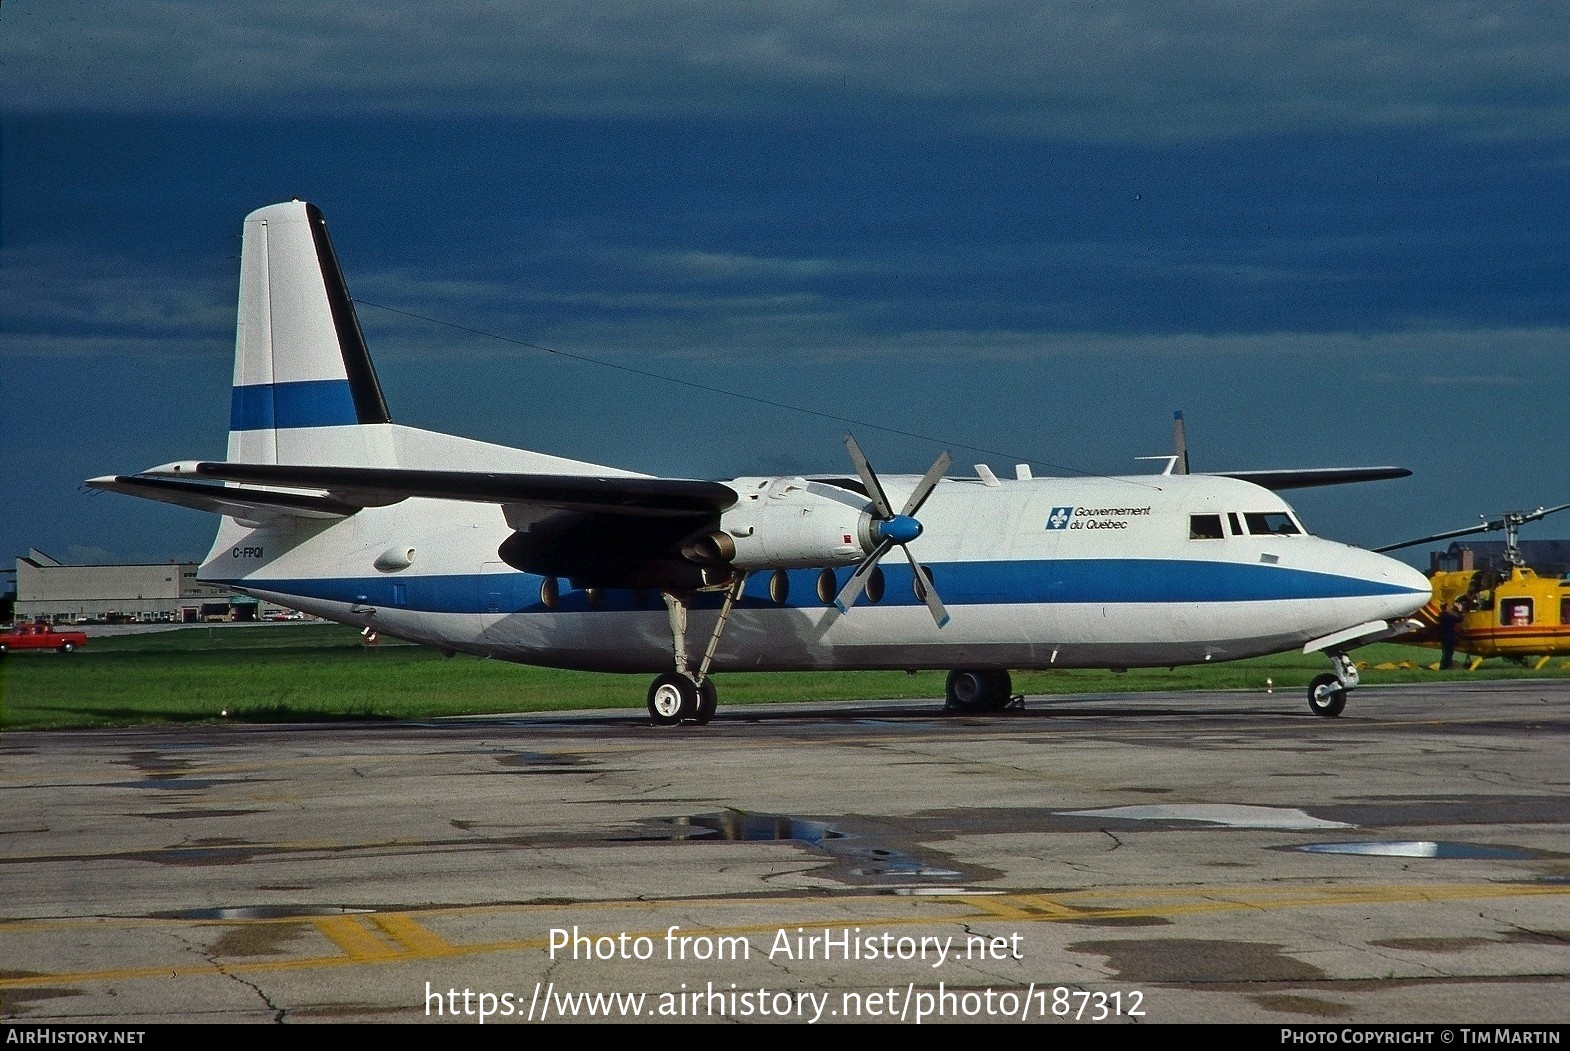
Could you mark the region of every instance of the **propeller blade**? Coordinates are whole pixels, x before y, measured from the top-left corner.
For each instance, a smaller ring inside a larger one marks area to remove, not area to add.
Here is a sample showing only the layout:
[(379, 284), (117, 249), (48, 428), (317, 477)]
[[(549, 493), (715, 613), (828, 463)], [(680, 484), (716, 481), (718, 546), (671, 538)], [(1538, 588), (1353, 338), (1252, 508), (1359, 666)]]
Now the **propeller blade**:
[(893, 509), (877, 477), (853, 436), (847, 432), (845, 436), (845, 443), (851, 459), (867, 491), (879, 518), (885, 520), (894, 517)]
[(913, 569), (916, 593), (924, 600), (937, 626), (942, 629), (950, 619), (945, 607), (922, 568), (908, 548), (908, 543), (920, 535), (921, 525), (913, 517), (933, 491), (948, 469), (952, 459), (947, 451), (941, 453), (910, 494), (903, 511), (896, 515), (876, 474), (853, 436), (847, 432), (844, 439), (847, 450), (872, 503), (875, 516), (872, 526), (872, 536), (878, 537), (882, 529), (893, 535), (882, 535), (873, 550), (859, 565), (833, 600), (841, 614), (845, 614), (862, 594), (879, 561), (896, 545), (903, 550)]
[(925, 601), (937, 627), (941, 629), (948, 623), (950, 618), (931, 581), (908, 547), (901, 547), (913, 569), (916, 591)]
[(940, 454), (912, 492), (900, 514), (911, 517), (919, 510), (946, 472), (951, 462), (949, 454), (946, 450)]
[(841, 589), (835, 599), (835, 604), (841, 613), (848, 613), (849, 609), (862, 594), (871, 575), (879, 560), (895, 545), (895, 541), (884, 539), (874, 549), (860, 564)]

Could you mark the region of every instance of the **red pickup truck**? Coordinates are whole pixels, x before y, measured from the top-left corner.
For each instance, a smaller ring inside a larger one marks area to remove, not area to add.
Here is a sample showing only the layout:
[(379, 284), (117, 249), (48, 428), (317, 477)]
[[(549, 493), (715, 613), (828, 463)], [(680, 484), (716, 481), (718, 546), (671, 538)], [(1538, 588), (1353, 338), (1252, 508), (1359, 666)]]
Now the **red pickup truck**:
[(50, 625), (43, 623), (17, 624), (11, 629), (0, 633), (0, 655), (11, 650), (34, 649), (53, 649), (63, 653), (70, 653), (87, 643), (87, 635), (77, 631), (58, 632)]

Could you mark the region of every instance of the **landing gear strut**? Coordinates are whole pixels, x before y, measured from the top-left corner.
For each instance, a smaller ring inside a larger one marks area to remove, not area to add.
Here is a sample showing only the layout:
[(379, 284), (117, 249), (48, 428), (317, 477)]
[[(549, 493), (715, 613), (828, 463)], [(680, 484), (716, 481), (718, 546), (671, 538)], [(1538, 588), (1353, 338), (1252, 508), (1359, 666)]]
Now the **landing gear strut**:
[(659, 675), (649, 687), (647, 706), (651, 719), (657, 726), (671, 726), (686, 722), (704, 725), (712, 719), (717, 707), (717, 691), (708, 673), (721, 637), (735, 604), (740, 598), (747, 575), (740, 572), (728, 584), (720, 613), (707, 646), (695, 672), (690, 669), (686, 643), (688, 611), (696, 592), (663, 591), (662, 595), (667, 607), (672, 635), (675, 672)]
[(1354, 661), (1345, 653), (1331, 650), (1328, 654), (1335, 669), (1335, 674), (1322, 674), (1314, 679), (1308, 688), (1308, 699), (1310, 710), (1321, 717), (1335, 717), (1340, 715), (1344, 709), (1349, 692), (1360, 683), (1360, 676)]

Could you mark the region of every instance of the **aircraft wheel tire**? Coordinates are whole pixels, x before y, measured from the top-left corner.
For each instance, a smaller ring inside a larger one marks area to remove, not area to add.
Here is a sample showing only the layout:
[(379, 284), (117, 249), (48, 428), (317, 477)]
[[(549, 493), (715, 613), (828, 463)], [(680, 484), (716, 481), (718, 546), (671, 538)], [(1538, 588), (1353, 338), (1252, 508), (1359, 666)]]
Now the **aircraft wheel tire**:
[(660, 726), (673, 726), (696, 715), (699, 705), (699, 691), (697, 685), (687, 676), (668, 672), (656, 678), (649, 688), (647, 700), (647, 708), (654, 724)]
[(1331, 674), (1322, 674), (1314, 679), (1308, 689), (1308, 700), (1310, 709), (1317, 715), (1328, 718), (1339, 716), (1344, 709), (1347, 698), (1347, 690), (1341, 686), (1336, 676)]
[(1012, 693), (1012, 682), (1008, 671), (999, 669), (955, 669), (949, 673), (946, 686), (946, 709), (955, 712), (990, 712), (1001, 711), (1008, 703)]
[(695, 712), (692, 718), (697, 725), (705, 725), (710, 722), (717, 708), (717, 691), (712, 679), (705, 679), (698, 687), (698, 698)]

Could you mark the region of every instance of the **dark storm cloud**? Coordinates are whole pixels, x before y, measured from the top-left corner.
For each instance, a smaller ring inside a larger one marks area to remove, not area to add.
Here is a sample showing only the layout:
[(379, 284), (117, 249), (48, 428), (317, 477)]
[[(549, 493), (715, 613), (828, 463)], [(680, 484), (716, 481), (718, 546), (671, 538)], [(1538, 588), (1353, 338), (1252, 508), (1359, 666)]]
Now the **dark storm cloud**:
[[(1570, 500), (1570, 469), (1558, 455), (1501, 456), (1501, 443), (1530, 433), (1557, 450), (1553, 398), (1570, 383), (1570, 194), (1570, 15), (1551, 3), (935, 2), (318, 4), (7, 0), (0, 12), (0, 253), (0, 426), (31, 469), (0, 468), (0, 489), (27, 493), (0, 544), (104, 548), (126, 557), (199, 554), (211, 524), (200, 515), (75, 493), (80, 477), (223, 452), (241, 216), (295, 195), (322, 206), (399, 421), (654, 472), (690, 475), (842, 466), (841, 424), (550, 355), (521, 341), (1076, 469), (1124, 472), (1168, 443), (1171, 410), (1186, 409), (1196, 462), (1211, 468), (1398, 461), (1426, 479), (1331, 498), (1340, 537), (1376, 543), (1429, 531), (1516, 502)], [(883, 470), (924, 470), (936, 449), (856, 427)], [(501, 340), (409, 316), (410, 312), (507, 337)]]
[(1558, 134), (1570, 110), (1565, 91), (1570, 49), (1563, 7), (1557, 3), (1421, 0), (1373, 5), (1347, 0), (1275, 4), (1222, 0), (1157, 5), (1144, 0), (993, 0), (973, 3), (846, 0), (729, 4), (677, 0), (562, 3), (557, 0), (329, 5), (314, 2), (216, 3), (12, 0), (0, 44), (11, 107), (37, 111), (175, 112), (245, 110), (653, 117), (794, 112), (923, 112), (927, 119), (1004, 133), (1103, 139), (1158, 139), (1268, 133), (1289, 129), (1436, 127), (1490, 135)]

